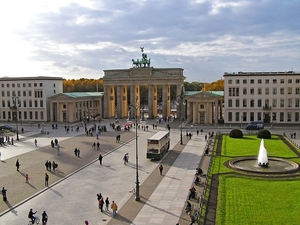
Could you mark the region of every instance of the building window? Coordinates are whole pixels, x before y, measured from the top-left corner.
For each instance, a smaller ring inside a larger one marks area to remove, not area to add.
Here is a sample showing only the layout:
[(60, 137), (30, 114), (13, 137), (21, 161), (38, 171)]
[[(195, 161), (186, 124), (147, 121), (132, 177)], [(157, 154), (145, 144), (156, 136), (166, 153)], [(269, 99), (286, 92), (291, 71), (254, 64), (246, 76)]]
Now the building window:
[(299, 112), (295, 112), (295, 122), (299, 122)]
[(43, 107), (43, 100), (40, 100), (40, 107)]
[(15, 91), (12, 91), (12, 96), (16, 96), (16, 95)]
[(295, 90), (295, 94), (300, 94), (300, 88), (296, 88)]
[[(254, 107), (254, 100), (252, 98), (250, 101), (250, 107)], [(252, 121), (252, 120), (251, 119), (251, 121)]]
[(23, 97), (26, 97), (26, 91), (23, 91)]
[(243, 84), (247, 84), (247, 80), (245, 79), (243, 79)]
[(38, 112), (35, 112), (35, 119), (38, 120)]
[(232, 107), (232, 99), (229, 99), (228, 102), (228, 107)]
[(25, 110), (24, 114), (24, 118), (26, 121), (27, 117), (27, 112)]
[(43, 83), (39, 83), (39, 86), (42, 87), (43, 87)]
[(272, 102), (272, 107), (277, 107), (277, 99), (273, 99)]
[(235, 121), (239, 121), (240, 120), (240, 116), (239, 112), (236, 112), (235, 115)]
[(254, 112), (250, 112), (250, 121), (254, 121)]
[(2, 82), (1, 87), (4, 88), (4, 84)]
[(13, 89), (15, 86), (14, 82), (12, 85)]
[(8, 89), (10, 86), (8, 83), (7, 85), (6, 85)]
[(2, 117), (4, 119), (6, 119), (6, 114), (7, 113), (3, 112)]
[(32, 100), (29, 100), (29, 107), (32, 107)]
[(288, 99), (288, 107), (292, 107), (292, 99)]
[(280, 94), (283, 95), (284, 93), (284, 88), (280, 88)]
[(2, 107), (5, 107), (5, 100), (2, 100)]
[(239, 99), (236, 99), (236, 107), (240, 107), (240, 103)]
[(27, 107), (26, 102), (26, 100), (24, 100), (23, 103), (23, 107)]
[(247, 95), (247, 88), (243, 88), (243, 94), (246, 95)]
[(277, 84), (277, 79), (273, 79), (273, 84)]
[(37, 87), (37, 83), (34, 83), (34, 87)]
[(272, 115), (272, 121), (276, 121), (276, 112), (273, 112)]
[(54, 95), (56, 93), (55, 89), (54, 91)]
[(31, 121), (33, 119), (33, 115), (31, 110), (29, 113), (29, 117)]
[[(262, 82), (262, 80), (260, 79), (258, 79), (258, 84), (261, 84)], [(251, 119), (251, 121), (252, 121), (252, 120)]]
[(295, 83), (300, 83), (300, 79), (296, 79)]
[(265, 88), (265, 95), (269, 95), (269, 88)]
[(284, 99), (280, 99), (280, 107), (284, 107)]
[(63, 108), (65, 109), (66, 108), (66, 104), (63, 104)]
[(55, 84), (53, 84), (54, 89), (55, 88)]
[(243, 107), (247, 107), (247, 99), (243, 99)]
[(269, 84), (269, 79), (266, 79), (265, 82), (267, 84)]
[(38, 101), (36, 100), (34, 101), (35, 107), (38, 107)]
[(288, 83), (292, 83), (292, 79), (288, 79)]
[(295, 99), (295, 107), (299, 107), (300, 99)]
[(284, 83), (284, 79), (280, 79), (280, 83)]
[(202, 103), (200, 106), (200, 109), (204, 109), (204, 105)]
[(228, 112), (228, 121), (232, 121), (232, 112)]
[(20, 87), (20, 83), (17, 83), (17, 87)]
[(258, 95), (261, 95), (262, 93), (262, 88), (258, 88)]
[(252, 84), (254, 84), (254, 79), (251, 79), (250, 82)]
[(16, 96), (21, 96), (21, 95), (20, 91), (16, 92), (19, 94)]
[(235, 80), (237, 85), (238, 83), (239, 85), (239, 80)]
[(292, 94), (292, 88), (290, 86), (288, 89), (288, 94)]
[(250, 94), (253, 95), (254, 95), (254, 88), (251, 88), (250, 90)]
[(7, 97), (10, 97), (10, 93), (11, 92), (7, 91)]
[(257, 103), (257, 107), (262, 107), (262, 100), (260, 99), (258, 99)]
[(28, 97), (29, 95), (31, 98), (32, 94), (32, 91), (29, 91), (28, 93)]
[(228, 84), (232, 84), (232, 80), (230, 80), (232, 79), (228, 80)]
[(273, 95), (277, 95), (277, 88), (273, 88)]
[(40, 119), (43, 120), (44, 120), (43, 113), (41, 110), (40, 115)]
[(26, 87), (26, 85), (27, 84), (23, 83), (23, 87)]
[(261, 121), (262, 119), (262, 114), (263, 113), (259, 112), (257, 114), (257, 120)]
[(229, 88), (229, 96), (232, 96), (232, 88)]
[(245, 112), (243, 112), (242, 121), (245, 121), (243, 122), (247, 121), (247, 113)]
[(5, 93), (6, 92), (2, 91), (2, 97), (5, 97)]

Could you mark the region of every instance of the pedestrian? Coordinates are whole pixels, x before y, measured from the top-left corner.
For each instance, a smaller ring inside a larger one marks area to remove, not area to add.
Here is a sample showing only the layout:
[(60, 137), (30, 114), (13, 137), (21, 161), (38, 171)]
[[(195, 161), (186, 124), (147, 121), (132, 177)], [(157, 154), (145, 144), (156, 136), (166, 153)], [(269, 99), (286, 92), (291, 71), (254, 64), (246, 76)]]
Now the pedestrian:
[(96, 143), (94, 142), (92, 146), (95, 151), (96, 148)]
[(113, 201), (112, 200), (111, 208), (113, 212), (112, 213), (113, 218), (116, 214), (116, 212), (118, 208), (117, 204)]
[(126, 153), (126, 163), (130, 162), (129, 161), (129, 153)]
[(103, 157), (100, 153), (99, 159), (100, 165), (102, 165), (102, 161)]
[(101, 211), (102, 213), (103, 211), (103, 209), (104, 201), (102, 196), (101, 199), (99, 201), (99, 208)]
[(98, 203), (102, 197), (102, 195), (103, 194), (99, 193), (98, 192), (97, 197)]
[(25, 174), (26, 183), (29, 183), (29, 175), (27, 174)]
[(48, 165), (49, 163), (48, 159), (45, 164), (46, 170), (48, 170), (49, 166)]
[(126, 165), (127, 159), (127, 155), (125, 154), (123, 158), (124, 164), (125, 165)]
[(75, 148), (74, 153), (77, 158), (78, 151), (77, 148)]
[(45, 174), (45, 186), (48, 186), (49, 175), (46, 173)]
[(46, 212), (47, 211), (43, 211), (42, 216), (42, 225), (46, 225), (48, 220), (48, 216)]
[(100, 150), (100, 144), (97, 140), (97, 150)]
[(56, 164), (54, 160), (52, 163), (53, 172), (55, 172), (56, 166)]
[(199, 134), (199, 130), (196, 131), (198, 137)]
[(163, 166), (161, 164), (159, 167), (160, 175), (162, 175), (163, 170)]
[(7, 190), (3, 187), (2, 189), (3, 201), (7, 201), (7, 197), (6, 194)]
[(89, 223), (86, 219), (85, 221), (85, 225), (89, 225)]
[(194, 224), (196, 221), (195, 216), (190, 213), (189, 214), (191, 221), (190, 225)]
[(80, 157), (80, 149), (78, 147), (77, 152), (77, 157)]
[(202, 136), (203, 130), (202, 128), (200, 131)]
[(35, 139), (34, 144), (35, 142), (35, 146), (37, 146), (37, 139)]
[(107, 197), (105, 201), (106, 209), (106, 211), (109, 211), (109, 205), (110, 203), (108, 197)]
[(60, 146), (61, 145), (57, 144), (57, 153), (59, 156), (60, 152)]
[(16, 162), (17, 171), (19, 171), (20, 163), (18, 158)]
[(205, 134), (205, 141), (207, 141), (207, 134)]
[(15, 139), (11, 138), (11, 145), (14, 145), (14, 140)]

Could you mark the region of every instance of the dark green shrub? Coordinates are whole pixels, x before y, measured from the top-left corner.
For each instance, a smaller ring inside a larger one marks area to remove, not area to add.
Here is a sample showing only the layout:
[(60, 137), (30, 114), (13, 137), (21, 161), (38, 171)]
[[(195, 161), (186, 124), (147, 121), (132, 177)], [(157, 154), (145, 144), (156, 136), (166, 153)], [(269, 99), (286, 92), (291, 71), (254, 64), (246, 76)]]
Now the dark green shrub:
[(271, 134), (268, 130), (264, 129), (260, 130), (259, 130), (257, 134), (257, 138), (271, 139)]
[(229, 136), (232, 138), (243, 138), (243, 132), (239, 129), (232, 129), (230, 132)]

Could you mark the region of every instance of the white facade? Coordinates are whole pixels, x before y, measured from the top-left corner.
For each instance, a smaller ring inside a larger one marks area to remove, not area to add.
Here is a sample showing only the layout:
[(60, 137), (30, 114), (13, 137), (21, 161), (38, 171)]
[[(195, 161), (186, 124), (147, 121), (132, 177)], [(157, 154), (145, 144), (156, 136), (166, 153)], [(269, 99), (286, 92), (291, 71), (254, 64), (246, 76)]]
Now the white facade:
[(8, 77), (0, 77), (1, 96), (0, 105), (1, 103), (0, 112), (0, 121), (13, 121), (13, 113), (11, 109), (14, 105), (14, 101), (16, 102), (17, 110), (17, 117), (18, 121), (48, 121), (50, 117), (50, 110), (48, 98), (52, 96), (63, 92), (63, 78), (59, 77), (14, 77), (16, 78)]
[(251, 121), (264, 121), (265, 123), (284, 124), (295, 124), (299, 123), (300, 106), (300, 74), (293, 71), (287, 72), (248, 72), (228, 73), (224, 73), (224, 84), (225, 114), (224, 123), (248, 123)]

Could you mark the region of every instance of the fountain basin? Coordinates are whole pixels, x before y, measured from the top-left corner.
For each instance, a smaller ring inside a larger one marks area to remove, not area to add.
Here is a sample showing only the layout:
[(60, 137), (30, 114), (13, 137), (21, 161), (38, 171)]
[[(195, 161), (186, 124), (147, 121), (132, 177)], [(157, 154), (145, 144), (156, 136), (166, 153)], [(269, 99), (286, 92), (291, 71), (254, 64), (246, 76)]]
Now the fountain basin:
[(266, 167), (259, 166), (258, 163), (257, 157), (242, 157), (231, 160), (230, 160), (228, 164), (230, 168), (243, 171), (252, 173), (271, 174), (283, 174), (292, 173), (298, 171), (300, 165), (296, 163), (285, 159), (280, 158), (270, 157), (268, 159), (268, 166)]

